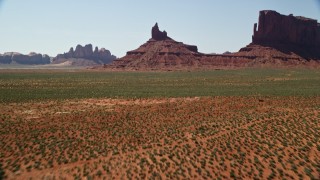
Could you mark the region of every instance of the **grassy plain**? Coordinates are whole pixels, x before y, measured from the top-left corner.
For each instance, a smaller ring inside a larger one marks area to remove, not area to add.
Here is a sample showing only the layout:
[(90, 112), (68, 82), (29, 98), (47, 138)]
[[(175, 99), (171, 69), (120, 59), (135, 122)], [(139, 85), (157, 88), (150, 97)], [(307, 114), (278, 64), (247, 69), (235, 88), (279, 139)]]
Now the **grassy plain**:
[(0, 177), (6, 177), (10, 179), (47, 178), (61, 178), (80, 179), (84, 177), (90, 178), (167, 179), (245, 179), (320, 179), (320, 72), (316, 70), (246, 69), (248, 70), (229, 70), (197, 72), (97, 72), (80, 70), (66, 71), (8, 70), (0, 72), (0, 163)]
[(33, 70), (26, 71), (12, 70), (4, 71), (0, 72), (0, 102), (17, 102), (35, 100), (58, 100), (80, 98), (139, 98), (172, 97), (214, 96), (320, 96), (320, 70), (300, 70), (248, 69), (246, 70), (231, 70), (188, 72), (87, 72), (83, 70), (74, 70), (70, 71), (62, 70), (43, 70), (39, 71)]

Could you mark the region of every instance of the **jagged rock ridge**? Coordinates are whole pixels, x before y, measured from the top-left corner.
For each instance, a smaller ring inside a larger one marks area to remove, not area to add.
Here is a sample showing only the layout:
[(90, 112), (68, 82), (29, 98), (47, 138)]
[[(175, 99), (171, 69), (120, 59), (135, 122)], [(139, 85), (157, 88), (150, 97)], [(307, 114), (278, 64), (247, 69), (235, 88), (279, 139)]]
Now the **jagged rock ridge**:
[(106, 64), (111, 63), (115, 58), (116, 60), (116, 56), (112, 55), (110, 51), (103, 48), (99, 49), (97, 46), (93, 51), (93, 46), (90, 44), (88, 44), (84, 46), (78, 45), (76, 46), (75, 51), (72, 46), (69, 51), (66, 53), (62, 54), (58, 54), (53, 60), (53, 64), (62, 63), (68, 61), (72, 61), (74, 65), (89, 65)]

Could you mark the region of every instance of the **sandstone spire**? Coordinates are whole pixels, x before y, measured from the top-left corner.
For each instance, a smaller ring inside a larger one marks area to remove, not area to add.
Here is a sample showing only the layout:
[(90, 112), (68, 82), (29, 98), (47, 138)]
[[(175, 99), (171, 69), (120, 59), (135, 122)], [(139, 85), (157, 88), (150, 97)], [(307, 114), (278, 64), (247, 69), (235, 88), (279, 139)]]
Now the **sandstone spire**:
[(168, 38), (167, 33), (166, 31), (161, 32), (159, 29), (158, 24), (157, 22), (152, 29), (152, 34), (151, 32), (152, 36), (152, 39), (157, 40), (157, 41), (164, 40)]

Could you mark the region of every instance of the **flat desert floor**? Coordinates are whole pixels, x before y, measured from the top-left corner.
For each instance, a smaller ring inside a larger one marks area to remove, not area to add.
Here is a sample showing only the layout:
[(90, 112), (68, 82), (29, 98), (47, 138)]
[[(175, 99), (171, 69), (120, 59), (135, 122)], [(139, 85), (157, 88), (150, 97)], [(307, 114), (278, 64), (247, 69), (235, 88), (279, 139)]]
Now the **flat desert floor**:
[(70, 179), (92, 178), (165, 179), (209, 179), (216, 178), (220, 179), (241, 178), (272, 179), (276, 178), (293, 179), (318, 179), (320, 171), (320, 98), (290, 97), (267, 97), (263, 98), (247, 97), (194, 97), (188, 98), (132, 99), (91, 99), (1, 104), (0, 109), (2, 113), (0, 118), (1, 160), (2, 169), (8, 179), (40, 179), (44, 178), (55, 179), (65, 178)]

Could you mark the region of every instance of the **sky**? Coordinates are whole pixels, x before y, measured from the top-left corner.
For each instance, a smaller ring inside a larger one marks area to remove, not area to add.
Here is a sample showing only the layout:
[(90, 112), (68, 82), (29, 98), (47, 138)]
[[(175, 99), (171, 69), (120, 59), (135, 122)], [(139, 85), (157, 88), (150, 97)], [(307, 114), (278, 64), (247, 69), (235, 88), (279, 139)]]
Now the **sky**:
[(320, 20), (320, 0), (314, 0), (200, 0), (164, 0), (160, 1), (152, 0), (26, 0), (0, 0), (0, 53), (9, 52), (19, 52), (25, 54), (35, 52), (55, 56), (59, 53), (63, 53), (79, 44), (84, 45), (89, 43), (94, 46), (103, 47), (109, 50), (118, 57), (124, 56), (126, 52), (137, 48), (148, 40), (151, 36), (151, 28), (157, 21), (161, 30), (166, 30), (169, 36), (178, 41), (197, 46), (199, 51), (205, 53), (222, 53), (226, 51), (234, 52), (250, 43), (254, 25), (258, 20), (259, 10), (277, 10), (280, 14), (302, 16)]

